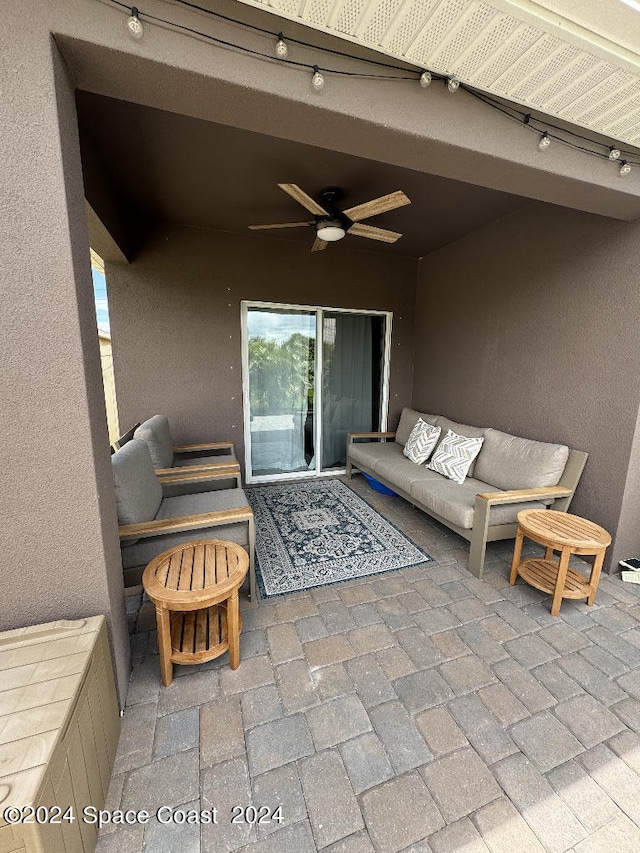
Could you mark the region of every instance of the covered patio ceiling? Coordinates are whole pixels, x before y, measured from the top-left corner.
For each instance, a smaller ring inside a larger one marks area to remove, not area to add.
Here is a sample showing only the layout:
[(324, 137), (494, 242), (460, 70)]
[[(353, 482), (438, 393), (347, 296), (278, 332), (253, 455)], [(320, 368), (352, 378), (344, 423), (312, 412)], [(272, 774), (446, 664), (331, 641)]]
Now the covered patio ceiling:
[(85, 191), (90, 205), (94, 205), (101, 186), (109, 186), (120, 209), (133, 212), (149, 224), (167, 223), (249, 234), (257, 241), (266, 240), (314, 242), (313, 228), (302, 228), (249, 232), (247, 225), (311, 220), (313, 216), (276, 186), (280, 183), (296, 183), (315, 199), (322, 188), (333, 184), (344, 189), (343, 209), (401, 189), (411, 198), (411, 205), (378, 216), (366, 222), (404, 234), (396, 243), (390, 244), (349, 235), (330, 251), (341, 247), (419, 257), (523, 206), (529, 201), (520, 196), (317, 147), (79, 91), (77, 101), (85, 177)]
[[(351, 236), (337, 246), (420, 258), (535, 199), (630, 221), (640, 213), (636, 173), (621, 179), (615, 164), (555, 143), (551, 155), (542, 154), (526, 129), (462, 91), (453, 97), (443, 86), (432, 86), (427, 97), (417, 84), (336, 76), (320, 95), (312, 90), (305, 70), (321, 51), (346, 49), (369, 62), (381, 58), (381, 45), (344, 44), (345, 33), (311, 32), (299, 13), (312, 7), (293, 0), (278, 12), (293, 18), (286, 31), (308, 46), (294, 48), (304, 67), (281, 63), (265, 51), (276, 31), (288, 23), (264, 4), (244, 5), (236, 0), (204, 0), (198, 12), (182, 1), (172, 8), (170, 30), (178, 27), (164, 65), (157, 54), (153, 23), (135, 55), (103, 50), (60, 35), (55, 40), (76, 76), (78, 115), (92, 245), (108, 260), (133, 259), (153, 224), (163, 222), (248, 234), (247, 225), (309, 220), (305, 210), (276, 187), (278, 183), (296, 183), (313, 197), (327, 184), (345, 189), (344, 209), (402, 188), (411, 199), (412, 205), (376, 217), (369, 223), (404, 234), (395, 245)], [(252, 232), (254, 240), (313, 242), (312, 229)], [(243, 44), (242, 50), (219, 48), (203, 34), (210, 31), (226, 45)], [(446, 0), (430, 0), (422, 5), (443, 12)], [(175, 59), (184, 55), (190, 70), (179, 71)], [(368, 16), (378, 0), (360, 3)], [(112, 82), (126, 79), (126, 95)], [(195, 38), (184, 37), (189, 28), (200, 34)], [(412, 4), (403, 3), (394, 21)], [(166, 4), (159, 3), (157, 11), (167, 15)]]

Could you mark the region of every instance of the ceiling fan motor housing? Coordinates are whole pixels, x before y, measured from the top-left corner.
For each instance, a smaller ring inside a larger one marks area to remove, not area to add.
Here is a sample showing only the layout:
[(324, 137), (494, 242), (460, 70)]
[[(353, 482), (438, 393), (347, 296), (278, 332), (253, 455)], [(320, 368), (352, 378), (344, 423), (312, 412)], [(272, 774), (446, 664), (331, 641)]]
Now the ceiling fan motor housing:
[(322, 205), (327, 212), (327, 216), (319, 215), (315, 215), (316, 227), (324, 225), (325, 226), (333, 224), (337, 227), (342, 228), (346, 233), (353, 224), (353, 221), (340, 210), (336, 205), (344, 196), (344, 191), (339, 187), (330, 186), (324, 188), (320, 191), (319, 196)]

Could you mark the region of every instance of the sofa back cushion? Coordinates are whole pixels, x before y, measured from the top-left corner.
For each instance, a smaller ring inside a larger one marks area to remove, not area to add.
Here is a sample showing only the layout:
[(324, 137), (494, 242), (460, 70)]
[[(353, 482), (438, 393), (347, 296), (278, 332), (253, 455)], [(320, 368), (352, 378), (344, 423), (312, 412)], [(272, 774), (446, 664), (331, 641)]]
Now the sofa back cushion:
[(149, 450), (145, 442), (134, 439), (126, 444), (111, 457), (119, 524), (133, 524), (153, 520), (158, 512), (162, 499), (162, 485), (155, 474)]
[(173, 466), (173, 449), (168, 420), (165, 415), (155, 415), (140, 425), (134, 434), (134, 438), (144, 441), (148, 446), (154, 468), (168, 468)]
[(438, 416), (421, 413), (405, 406), (402, 411), (399, 424), (396, 431), (395, 442), (403, 446), (405, 446), (409, 437), (419, 418), (431, 425), (438, 426)]
[(570, 449), (564, 445), (541, 442), (519, 437), (495, 429), (487, 428), (484, 435), (485, 442), (475, 464), (475, 477), (501, 489), (507, 490), (533, 488), (557, 485), (566, 465)]

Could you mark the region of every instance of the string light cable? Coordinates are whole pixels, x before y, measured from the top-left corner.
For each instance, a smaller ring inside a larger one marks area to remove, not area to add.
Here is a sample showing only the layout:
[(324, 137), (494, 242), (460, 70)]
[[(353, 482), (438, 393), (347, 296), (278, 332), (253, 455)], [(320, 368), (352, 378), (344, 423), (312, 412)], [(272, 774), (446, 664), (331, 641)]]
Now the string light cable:
[[(640, 166), (640, 159), (631, 152), (622, 150), (618, 144), (599, 142), (570, 129), (556, 125), (546, 119), (533, 118), (532, 114), (500, 100), (465, 83), (452, 75), (441, 74), (421, 67), (417, 70), (373, 59), (368, 59), (343, 51), (317, 45), (284, 35), (282, 30), (272, 30), (245, 22), (201, 6), (188, 0), (173, 0), (176, 4), (274, 39), (273, 52), (269, 53), (221, 38), (180, 23), (147, 13), (120, 0), (109, 0), (128, 14), (126, 23), (131, 37), (141, 39), (144, 21), (149, 21), (251, 56), (310, 71), (312, 88), (317, 92), (324, 88), (325, 74), (363, 79), (376, 79), (418, 82), (424, 89), (436, 81), (444, 83), (451, 93), (461, 89), (485, 104), (537, 134), (540, 151), (546, 151), (554, 141), (579, 151), (604, 160), (615, 162), (621, 175), (629, 174), (632, 166)], [(296, 45), (380, 69), (385, 72), (394, 71), (399, 73), (374, 73), (369, 69), (365, 71), (350, 71), (309, 62), (302, 62), (289, 58), (289, 45)]]

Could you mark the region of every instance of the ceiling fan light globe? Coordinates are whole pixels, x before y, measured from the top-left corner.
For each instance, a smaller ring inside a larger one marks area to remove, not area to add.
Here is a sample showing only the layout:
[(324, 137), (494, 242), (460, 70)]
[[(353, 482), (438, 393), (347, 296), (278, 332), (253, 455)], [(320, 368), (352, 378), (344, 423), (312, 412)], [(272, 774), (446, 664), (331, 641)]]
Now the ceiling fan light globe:
[(326, 242), (337, 242), (344, 237), (346, 233), (343, 227), (338, 223), (327, 223), (318, 227), (316, 233), (318, 238)]

